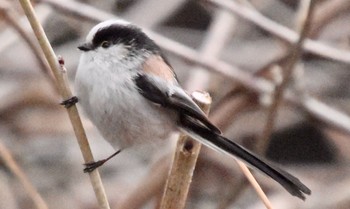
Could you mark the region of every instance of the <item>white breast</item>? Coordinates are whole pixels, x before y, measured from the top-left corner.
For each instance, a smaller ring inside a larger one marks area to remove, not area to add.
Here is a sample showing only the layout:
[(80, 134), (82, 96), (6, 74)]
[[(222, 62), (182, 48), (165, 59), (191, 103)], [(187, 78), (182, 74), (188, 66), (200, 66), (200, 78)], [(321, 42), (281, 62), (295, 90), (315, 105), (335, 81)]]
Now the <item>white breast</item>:
[(174, 118), (170, 118), (173, 114), (168, 110), (153, 104), (140, 95), (132, 79), (138, 71), (127, 69), (131, 67), (135, 68), (142, 66), (122, 66), (121, 63), (103, 62), (96, 61), (92, 53), (84, 53), (81, 58), (76, 76), (75, 83), (76, 94), (79, 99), (79, 103), (105, 139), (109, 141), (117, 149), (123, 148), (137, 144), (148, 143), (151, 141), (165, 139), (175, 130)]

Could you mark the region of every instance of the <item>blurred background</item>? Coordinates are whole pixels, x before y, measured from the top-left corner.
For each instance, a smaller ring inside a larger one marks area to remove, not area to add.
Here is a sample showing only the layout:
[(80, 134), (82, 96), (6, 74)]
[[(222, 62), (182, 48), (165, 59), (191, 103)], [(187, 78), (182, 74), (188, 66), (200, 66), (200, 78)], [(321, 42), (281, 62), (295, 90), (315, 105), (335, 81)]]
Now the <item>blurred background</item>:
[[(292, 209), (296, 208), (341, 209), (350, 208), (350, 137), (350, 23), (350, 0), (315, 0), (307, 35), (312, 41), (308, 40), (300, 53), (292, 54), (291, 49), (297, 40), (300, 29), (303, 24), (304, 1), (284, 0), (212, 0), (206, 1), (202, 0), (107, 0), (103, 1), (43, 0), (33, 2), (38, 16), (56, 53), (64, 58), (72, 88), (80, 53), (77, 47), (96, 23), (109, 18), (122, 18), (142, 27), (162, 48), (176, 72), (182, 85), (190, 92), (194, 90), (207, 90), (213, 98), (211, 118), (229, 138), (264, 156), (295, 175), (312, 189), (312, 193), (305, 202), (291, 196), (275, 182), (257, 172), (255, 176), (275, 208)], [(18, 179), (9, 154), (51, 209), (79, 208), (90, 209), (98, 208), (88, 175), (83, 173), (83, 160), (65, 109), (59, 105), (62, 99), (58, 94), (31, 29), (17, 1), (0, 0), (0, 205), (0, 209), (36, 208), (27, 186)], [(125, 150), (99, 169), (112, 208), (158, 208), (173, 153), (176, 137), (160, 144)], [(206, 209), (265, 208), (262, 203), (233, 160), (216, 152), (203, 147), (197, 164), (186, 207)], [(105, 158), (114, 152), (113, 148), (103, 140), (89, 120), (82, 114), (84, 124), (96, 160)], [(276, 88), (286, 99), (276, 100), (273, 93)]]

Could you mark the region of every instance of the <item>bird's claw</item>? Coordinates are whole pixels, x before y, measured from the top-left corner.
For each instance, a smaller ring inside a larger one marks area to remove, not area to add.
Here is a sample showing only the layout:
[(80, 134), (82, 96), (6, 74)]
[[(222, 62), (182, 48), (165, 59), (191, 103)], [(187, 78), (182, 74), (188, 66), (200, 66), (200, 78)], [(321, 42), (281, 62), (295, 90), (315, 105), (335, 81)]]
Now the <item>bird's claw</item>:
[(69, 108), (76, 104), (78, 102), (78, 98), (75, 96), (74, 96), (70, 98), (61, 102), (60, 104), (64, 106), (65, 108)]
[(103, 165), (106, 161), (105, 160), (101, 160), (99, 161), (87, 163), (84, 164), (85, 167), (83, 171), (85, 172), (83, 173), (90, 173), (96, 169), (97, 168)]

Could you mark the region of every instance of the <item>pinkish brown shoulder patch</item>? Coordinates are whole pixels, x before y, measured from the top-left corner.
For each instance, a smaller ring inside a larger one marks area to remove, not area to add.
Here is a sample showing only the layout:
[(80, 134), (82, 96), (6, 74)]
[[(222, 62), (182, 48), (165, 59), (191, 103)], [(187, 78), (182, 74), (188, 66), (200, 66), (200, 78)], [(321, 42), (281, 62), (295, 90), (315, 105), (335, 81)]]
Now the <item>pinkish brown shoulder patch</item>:
[(169, 65), (165, 63), (165, 62), (162, 57), (158, 56), (152, 56), (148, 58), (148, 59), (143, 65), (143, 70), (147, 73), (155, 75), (164, 79), (168, 81), (175, 82), (176, 82), (175, 75), (173, 71)]

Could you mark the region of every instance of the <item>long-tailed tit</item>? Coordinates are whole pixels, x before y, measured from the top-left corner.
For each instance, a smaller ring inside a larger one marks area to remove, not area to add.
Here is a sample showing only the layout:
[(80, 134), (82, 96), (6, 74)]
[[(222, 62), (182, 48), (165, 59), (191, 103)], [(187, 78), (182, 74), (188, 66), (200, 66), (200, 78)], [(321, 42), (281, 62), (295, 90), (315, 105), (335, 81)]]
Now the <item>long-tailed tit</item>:
[(210, 122), (206, 116), (179, 84), (172, 68), (163, 55), (158, 45), (152, 40), (139, 28), (127, 22), (119, 20), (109, 20), (96, 25), (88, 34), (85, 43), (78, 47), (82, 52), (75, 80), (75, 88), (79, 102), (91, 120), (105, 139), (111, 143), (115, 148), (122, 149), (138, 144), (142, 144), (165, 139), (172, 133), (179, 131), (185, 133), (204, 144), (218, 151), (238, 158), (269, 176), (283, 186), (289, 193), (305, 200), (305, 194), (310, 194), (311, 190), (295, 177), (271, 164), (264, 161), (241, 146), (225, 138), (217, 127)]

